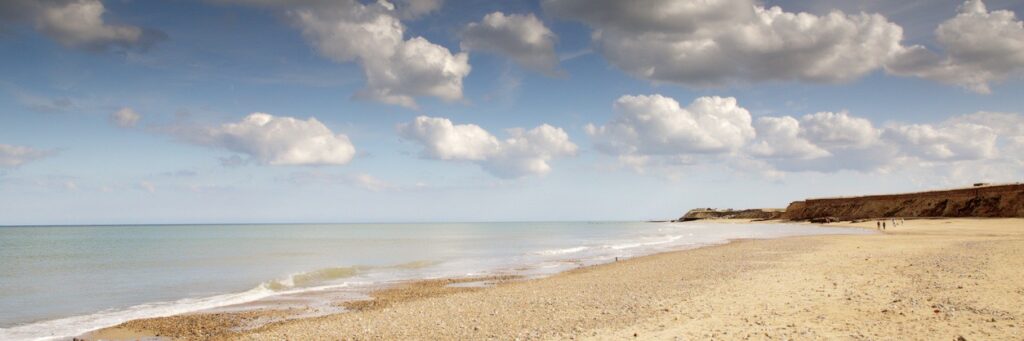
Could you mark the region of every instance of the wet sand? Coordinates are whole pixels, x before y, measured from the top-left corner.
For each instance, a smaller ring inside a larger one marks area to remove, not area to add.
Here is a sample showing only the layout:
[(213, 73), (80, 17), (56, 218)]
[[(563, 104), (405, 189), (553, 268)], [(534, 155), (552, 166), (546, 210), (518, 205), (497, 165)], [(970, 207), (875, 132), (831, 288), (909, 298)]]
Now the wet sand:
[[(876, 235), (816, 236), (734, 242), (729, 244), (660, 254), (574, 270), (543, 279), (520, 281), (501, 281), (493, 287), (451, 286), (445, 281), (426, 281), (374, 293), (379, 302), (350, 305), (351, 312), (274, 322), (255, 328), (240, 328), (254, 315), (282, 313), (273, 310), (239, 313), (195, 314), (135, 321), (85, 336), (89, 338), (119, 339), (158, 335), (164, 339), (366, 340), (417, 339), (851, 339), (1024, 339), (1024, 228), (1024, 219), (914, 219)], [(874, 229), (874, 220), (852, 225)]]

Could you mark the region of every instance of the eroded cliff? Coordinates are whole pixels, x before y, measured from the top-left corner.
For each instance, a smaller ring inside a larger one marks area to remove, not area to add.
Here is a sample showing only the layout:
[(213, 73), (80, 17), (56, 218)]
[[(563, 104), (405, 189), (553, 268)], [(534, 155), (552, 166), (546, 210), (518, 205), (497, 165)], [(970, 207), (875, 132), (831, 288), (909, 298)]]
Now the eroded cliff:
[(795, 220), (808, 220), (824, 218), (831, 218), (841, 220), (850, 220), (889, 217), (1024, 217), (1024, 183), (997, 185), (982, 185), (966, 188), (886, 195), (811, 199), (792, 202), (781, 216), (782, 219)]

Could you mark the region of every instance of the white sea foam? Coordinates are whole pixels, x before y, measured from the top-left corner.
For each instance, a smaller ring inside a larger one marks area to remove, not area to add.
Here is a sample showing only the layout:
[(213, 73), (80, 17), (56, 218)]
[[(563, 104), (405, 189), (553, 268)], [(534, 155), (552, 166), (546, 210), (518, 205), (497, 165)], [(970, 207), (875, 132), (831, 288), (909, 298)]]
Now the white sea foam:
[(10, 341), (17, 340), (55, 340), (75, 337), (95, 330), (113, 326), (136, 319), (170, 316), (252, 302), (274, 296), (292, 294), (340, 289), (352, 286), (372, 286), (373, 282), (348, 282), (296, 288), (295, 279), (312, 274), (323, 274), (324, 270), (293, 274), (284, 279), (267, 282), (245, 292), (225, 294), (200, 298), (189, 298), (165, 302), (157, 302), (137, 305), (121, 309), (111, 309), (91, 314), (38, 322), (7, 328), (0, 328), (0, 340)]
[(168, 316), (231, 305), (245, 303), (277, 294), (265, 285), (244, 292), (220, 295), (203, 298), (190, 298), (167, 302), (161, 302), (142, 304), (123, 309), (101, 311), (97, 313), (33, 323), (4, 329), (0, 329), (0, 340), (50, 340), (74, 337), (94, 330), (115, 325), (135, 319)]
[(579, 246), (577, 247), (565, 248), (557, 249), (543, 250), (536, 253), (537, 255), (551, 256), (568, 254), (572, 253), (576, 253), (590, 249), (589, 247), (585, 246)]
[(608, 248), (618, 250), (630, 249), (648, 246), (652, 246), (666, 244), (674, 242), (678, 240), (684, 236), (681, 235), (673, 235), (655, 241), (635, 242), (617, 244), (609, 245)]

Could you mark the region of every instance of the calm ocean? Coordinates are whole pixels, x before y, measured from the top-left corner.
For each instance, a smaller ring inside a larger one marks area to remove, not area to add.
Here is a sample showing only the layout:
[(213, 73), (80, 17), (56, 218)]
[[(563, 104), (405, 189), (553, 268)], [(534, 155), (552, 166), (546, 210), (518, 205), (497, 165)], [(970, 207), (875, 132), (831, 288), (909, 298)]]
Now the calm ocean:
[(169, 315), (244, 303), (288, 293), (335, 288), (365, 289), (400, 280), (497, 274), (544, 275), (586, 265), (663, 251), (723, 243), (736, 238), (771, 238), (794, 235), (871, 233), (860, 229), (828, 228), (787, 224), (724, 224), (619, 222), (559, 223), (492, 223), (199, 225), (0, 227), (0, 340), (64, 338), (137, 318)]

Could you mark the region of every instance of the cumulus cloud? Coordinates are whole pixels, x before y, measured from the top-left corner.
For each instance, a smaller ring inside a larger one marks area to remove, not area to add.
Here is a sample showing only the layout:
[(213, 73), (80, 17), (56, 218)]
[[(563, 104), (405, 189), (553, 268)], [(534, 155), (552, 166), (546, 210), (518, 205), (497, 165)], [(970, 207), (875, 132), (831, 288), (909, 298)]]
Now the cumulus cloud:
[(946, 52), (944, 57), (920, 45), (911, 46), (902, 50), (887, 67), (889, 71), (896, 74), (916, 76), (950, 84), (958, 85), (979, 93), (991, 93), (990, 83), (1003, 80), (1024, 70), (1024, 25), (1011, 10), (988, 11), (982, 0), (968, 0), (960, 6), (958, 15), (940, 24), (935, 31), (936, 39)]
[(247, 116), (240, 121), (211, 127), (177, 127), (172, 132), (186, 141), (196, 144), (224, 149), (247, 156), (257, 163), (268, 165), (338, 165), (347, 164), (355, 156), (355, 148), (346, 135), (333, 133), (329, 128), (315, 118), (304, 120), (291, 117), (275, 116), (264, 113), (254, 113)]
[(944, 160), (976, 160), (994, 158), (997, 154), (996, 143), (997, 135), (991, 127), (975, 124), (948, 123), (938, 126), (919, 124), (901, 125), (888, 128), (883, 132), (886, 139), (901, 146), (905, 154), (925, 160), (933, 161)]
[(794, 118), (786, 116), (787, 117), (761, 117), (757, 119), (755, 125), (759, 140), (749, 147), (754, 156), (773, 158), (785, 158), (812, 159), (831, 155), (828, 151), (816, 145), (803, 137), (800, 122)]
[(32, 161), (47, 157), (53, 154), (53, 151), (44, 150), (23, 146), (0, 144), (0, 167), (5, 168), (11, 168), (19, 166)]
[(356, 0), (320, 1), (222, 0), (219, 2), (275, 8), (281, 10), (302, 33), (306, 40), (323, 56), (339, 63), (356, 62), (362, 66), (366, 79), (366, 87), (354, 96), (359, 98), (408, 107), (416, 107), (416, 97), (431, 96), (446, 101), (454, 101), (463, 98), (462, 81), (471, 71), (467, 53), (453, 53), (443, 46), (435, 44), (422, 37), (405, 38), (406, 29), (401, 21), (402, 17), (413, 18), (439, 9), (443, 1), (433, 0), (410, 0), (393, 3), (386, 1), (363, 3)]
[(884, 172), (907, 166), (944, 166), (967, 163), (986, 164), (1002, 161), (1024, 166), (1024, 117), (1019, 114), (982, 112), (954, 117), (938, 123), (891, 123), (879, 128), (868, 119), (854, 116), (846, 112), (820, 112), (799, 117), (787, 116), (762, 116), (751, 122), (750, 113), (732, 98), (700, 97), (687, 107), (682, 107), (674, 99), (659, 95), (644, 96), (623, 96), (613, 105), (617, 115), (609, 122), (600, 126), (589, 124), (585, 127), (597, 150), (614, 157), (623, 165), (641, 172), (650, 167), (664, 168), (702, 164), (725, 164), (776, 176), (785, 172), (834, 172), (846, 170), (870, 172)]
[(130, 128), (135, 126), (141, 118), (141, 115), (137, 113), (133, 108), (125, 107), (115, 112), (110, 115), (110, 121), (117, 126), (123, 128)]
[(542, 5), (545, 11), (554, 15), (583, 22), (595, 29), (592, 37), (597, 49), (614, 65), (630, 74), (643, 79), (701, 87), (753, 81), (788, 80), (819, 82), (840, 82), (853, 80), (882, 67), (891, 55), (899, 51), (903, 29), (880, 15), (863, 13), (850, 15), (837, 11), (821, 16), (805, 13), (789, 13), (778, 7), (766, 8), (752, 0), (722, 0), (691, 2), (667, 0), (646, 0), (639, 3), (610, 0), (545, 0)]
[(106, 8), (100, 0), (54, 0), (46, 1), (10, 0), (0, 2), (0, 19), (7, 21), (28, 21), (39, 31), (66, 47), (97, 51), (104, 51), (112, 48), (135, 49), (144, 50), (156, 43), (167, 38), (166, 34), (160, 31), (128, 25), (119, 25), (107, 23), (103, 18)]
[(1016, 113), (992, 112), (980, 111), (975, 113), (953, 117), (946, 121), (950, 124), (972, 124), (985, 126), (993, 129), (1001, 136), (1007, 136), (1024, 137), (1024, 116)]
[(946, 124), (954, 126), (963, 125), (978, 125), (992, 129), (998, 137), (997, 140), (997, 146), (1000, 150), (1000, 154), (1007, 156), (1015, 156), (1014, 162), (1024, 166), (1024, 115), (1014, 113), (992, 112), (981, 111), (975, 113), (953, 117), (946, 121)]
[(462, 40), (460, 45), (463, 50), (472, 51), (483, 51), (502, 55), (529, 69), (551, 76), (556, 76), (562, 73), (558, 68), (559, 60), (554, 48), (557, 36), (548, 28), (534, 14), (511, 14), (507, 15), (501, 12), (493, 12), (485, 16), (481, 21), (468, 24), (461, 33)]
[(556, 16), (582, 22), (593, 28), (592, 39), (596, 49), (615, 66), (638, 78), (699, 87), (766, 81), (798, 81), (830, 83), (851, 81), (880, 69), (896, 75), (914, 76), (965, 87), (979, 93), (990, 93), (989, 84), (1019, 75), (1024, 68), (1024, 26), (1011, 10), (988, 11), (982, 0), (966, 0), (956, 16), (939, 25), (935, 31), (936, 39), (945, 51), (945, 57), (920, 45), (906, 46), (902, 44), (903, 28), (878, 14), (848, 14), (838, 10), (822, 15), (787, 12), (779, 7), (766, 7), (754, 0), (720, 0), (685, 2), (666, 0), (644, 0), (636, 3), (611, 0), (543, 0), (544, 11)]
[(966, 178), (975, 181), (1018, 181), (1024, 172), (1024, 115), (1009, 113), (978, 112), (971, 114), (956, 116), (935, 124), (894, 124), (884, 129), (883, 137), (890, 143), (901, 146), (902, 157), (907, 158), (902, 167), (918, 170), (917, 178), (954, 183), (962, 183)]
[(819, 112), (814, 114), (806, 115), (802, 117), (803, 129), (801, 134), (815, 143), (829, 148), (844, 147), (863, 147), (873, 144), (879, 138), (879, 132), (868, 119), (851, 116), (846, 112), (835, 113), (831, 112)]
[(881, 130), (875, 127), (869, 120), (853, 116), (846, 112), (818, 112), (797, 118), (792, 116), (770, 117), (760, 117), (757, 121), (782, 121), (788, 123), (786, 129), (780, 130), (770, 125), (758, 125), (757, 130), (759, 142), (748, 147), (746, 157), (751, 157), (781, 171), (805, 171), (832, 172), (844, 170), (869, 171), (885, 170), (895, 157), (899, 156), (896, 149), (880, 140)]
[(548, 162), (555, 158), (575, 155), (579, 147), (570, 141), (567, 133), (563, 129), (544, 124), (529, 130), (518, 128), (507, 130), (508, 137), (501, 140), (479, 126), (472, 124), (454, 124), (448, 118), (419, 116), (414, 121), (398, 125), (397, 130), (402, 138), (416, 142), (423, 146), (422, 157), (441, 160), (474, 162), (493, 175), (505, 178), (515, 178), (531, 175), (542, 175), (550, 172), (551, 168)]
[(398, 126), (399, 133), (404, 138), (419, 141), (423, 146), (423, 157), (442, 160), (465, 160), (482, 161), (499, 152), (501, 145), (497, 138), (479, 126), (472, 124), (455, 125), (448, 118), (420, 116), (410, 123), (405, 123)]
[[(974, 114), (958, 116), (936, 123), (922, 123), (912, 124), (892, 123), (883, 128), (877, 128), (865, 119), (850, 116), (846, 113), (830, 114), (834, 116), (847, 116), (843, 119), (833, 118), (833, 122), (847, 122), (847, 125), (824, 125), (812, 129), (812, 123), (830, 115), (817, 114), (804, 116), (800, 123), (800, 134), (812, 144), (827, 151), (829, 155), (816, 158), (768, 160), (777, 169), (788, 171), (808, 171), (831, 172), (843, 170), (872, 171), (891, 170), (895, 167), (946, 166), (960, 167), (965, 163), (982, 166), (1001, 161), (1019, 162), (1023, 158), (1018, 151), (1021, 145), (1018, 141), (1024, 141), (1024, 117), (1016, 114), (978, 112)], [(854, 131), (861, 132), (837, 139), (838, 133), (849, 133)], [(753, 157), (761, 156), (752, 152)], [(759, 128), (758, 135), (763, 133)]]
[(595, 142), (598, 149), (607, 153), (626, 155), (669, 155), (726, 153), (738, 150), (756, 135), (751, 123), (751, 115), (746, 109), (739, 106), (735, 98), (729, 97), (700, 97), (684, 108), (674, 98), (657, 95), (622, 96), (614, 104), (616, 115), (610, 122), (600, 126), (589, 124), (584, 128)]
[[(932, 164), (994, 160), (1003, 156), (1011, 157), (1017, 136), (1023, 135), (1012, 128), (995, 128), (1000, 125), (1012, 127), (1021, 121), (1018, 114), (979, 113), (955, 117), (942, 122), (910, 124), (893, 123), (879, 129), (867, 119), (853, 116), (845, 112), (837, 113), (821, 112), (804, 116), (798, 121), (791, 116), (758, 118), (767, 121), (782, 120), (792, 123), (783, 135), (767, 126), (758, 125), (757, 133), (761, 141), (748, 147), (749, 156), (764, 159), (775, 168), (786, 171), (807, 171), (830, 172), (845, 170), (870, 171), (887, 170), (907, 164)], [(768, 153), (781, 149), (791, 153)], [(778, 134), (791, 139), (778, 139)], [(818, 149), (824, 152), (810, 152)]]

